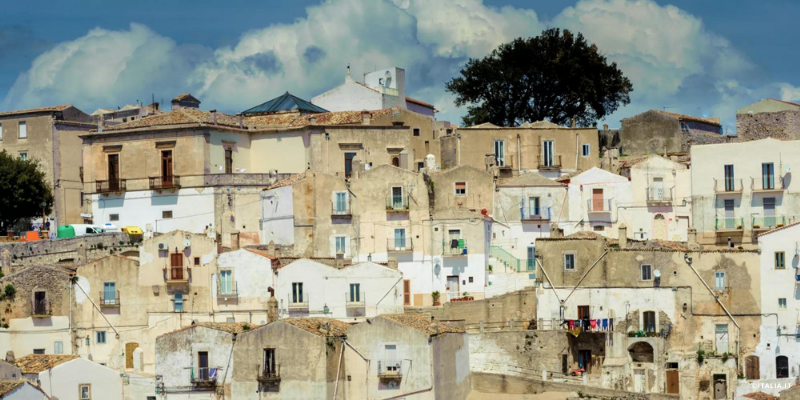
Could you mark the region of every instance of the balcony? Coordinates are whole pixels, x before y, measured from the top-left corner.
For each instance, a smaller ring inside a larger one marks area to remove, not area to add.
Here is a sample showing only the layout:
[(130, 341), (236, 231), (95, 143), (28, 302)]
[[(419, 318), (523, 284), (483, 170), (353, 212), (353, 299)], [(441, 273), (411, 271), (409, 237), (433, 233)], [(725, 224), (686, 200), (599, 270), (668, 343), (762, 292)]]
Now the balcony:
[(443, 241), (443, 255), (448, 256), (466, 256), (468, 253), (468, 245), (466, 239), (452, 239)]
[(169, 267), (169, 268), (163, 268), (164, 278), (167, 284), (184, 284), (189, 282), (191, 272), (185, 267)]
[(399, 196), (391, 195), (386, 197), (386, 211), (389, 212), (401, 213), (405, 213), (409, 212), (409, 200), (408, 196)]
[(275, 385), (279, 384), (281, 380), (280, 373), (280, 365), (277, 365), (275, 370), (263, 369), (259, 372), (257, 376), (257, 380), (260, 384), (265, 385)]
[(770, 216), (766, 217), (752, 217), (752, 227), (754, 232), (760, 232), (770, 230), (778, 227), (782, 227), (786, 225), (786, 216)]
[(354, 298), (349, 291), (345, 294), (346, 298), (346, 308), (365, 308), (365, 292), (355, 293), (360, 296)]
[(352, 213), (351, 209), (350, 202), (345, 202), (345, 204), (338, 203), (334, 202), (332, 206), (331, 214), (332, 218), (352, 218)]
[(588, 199), (587, 202), (587, 212), (597, 214), (610, 214), (612, 210), (612, 199), (606, 199), (608, 200), (600, 199)]
[(294, 296), (290, 293), (287, 300), (288, 308), (289, 312), (309, 312), (309, 300), (308, 295), (304, 293), (298, 296)]
[(52, 316), (52, 312), (51, 303), (46, 300), (33, 300), (31, 306), (31, 318), (47, 318)]
[(671, 189), (666, 189), (662, 187), (647, 187), (647, 205), (670, 205), (673, 199)]
[(216, 384), (218, 373), (218, 368), (206, 367), (193, 367), (191, 370), (191, 382), (193, 386), (198, 387), (208, 387), (213, 388)]
[(99, 296), (99, 306), (107, 308), (120, 308), (120, 295), (119, 291), (110, 292), (100, 291)]
[(402, 360), (378, 360), (378, 375), (379, 379), (384, 380), (396, 380), (402, 379)]
[(741, 179), (730, 179), (718, 180), (714, 177), (714, 189), (716, 194), (728, 194), (735, 195), (743, 193), (743, 185)]
[(550, 221), (551, 217), (551, 207), (530, 208), (526, 208), (522, 207), (520, 211), (521, 211), (521, 221), (545, 222)]
[(180, 176), (174, 175), (173, 176), (155, 177), (149, 177), (149, 188), (156, 191), (174, 189), (180, 189)]
[(717, 218), (715, 222), (715, 228), (716, 232), (720, 233), (727, 232), (739, 232), (743, 231), (744, 226), (743, 222), (743, 218), (731, 217), (733, 218)]
[(413, 252), (413, 242), (411, 238), (400, 238), (396, 237), (387, 239), (387, 252), (392, 253)]
[(126, 191), (126, 179), (117, 179), (115, 180), (100, 180), (96, 181), (96, 192), (101, 194), (114, 193), (120, 193)]
[(238, 282), (222, 282), (217, 278), (217, 298), (225, 300), (238, 298)]
[(751, 191), (754, 193), (782, 193), (785, 189), (784, 183), (782, 177), (758, 177), (760, 178), (751, 177)]
[(560, 170), (562, 165), (562, 160), (561, 155), (556, 155), (551, 158), (553, 159), (546, 159), (540, 155), (538, 158), (538, 170)]

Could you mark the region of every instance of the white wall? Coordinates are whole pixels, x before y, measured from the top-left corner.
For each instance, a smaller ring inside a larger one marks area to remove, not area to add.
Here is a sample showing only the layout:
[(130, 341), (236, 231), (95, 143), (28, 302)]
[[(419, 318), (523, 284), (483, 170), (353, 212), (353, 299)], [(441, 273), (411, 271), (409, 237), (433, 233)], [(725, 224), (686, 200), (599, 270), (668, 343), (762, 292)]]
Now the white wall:
[(121, 378), (118, 372), (83, 358), (77, 359), (61, 364), (49, 370), (44, 371), (39, 374), (39, 379), (41, 383), (41, 387), (48, 395), (56, 397), (60, 400), (78, 400), (78, 385), (86, 383), (91, 384), (91, 399), (122, 399), (122, 385)]
[[(230, 382), (233, 375), (233, 366), (232, 353), (233, 349), (232, 334), (218, 330), (201, 326), (197, 326), (162, 336), (157, 339), (156, 352), (156, 374), (163, 376), (162, 381), (167, 392), (185, 392), (186, 388), (192, 386), (191, 382), (192, 370), (198, 367), (198, 352), (208, 352), (208, 362), (209, 368), (218, 368), (217, 384), (221, 385), (226, 374), (225, 382)], [(177, 348), (173, 348), (173, 342), (177, 344)], [(172, 393), (168, 396), (172, 399)]]
[[(112, 196), (92, 195), (92, 210), (94, 225), (101, 225), (111, 223), (118, 227), (131, 226), (140, 226), (144, 231), (149, 223), (154, 231), (169, 232), (175, 230), (182, 230), (197, 233), (203, 233), (205, 227), (214, 223), (214, 189), (209, 187), (201, 189), (180, 189), (176, 192), (171, 193), (166, 191), (161, 194), (147, 190), (126, 192), (121, 196)], [(162, 211), (172, 211), (173, 219), (162, 219)], [(119, 221), (110, 221), (110, 214), (119, 214)]]
[(45, 400), (47, 396), (31, 384), (26, 382), (26, 383), (20, 386), (14, 390), (3, 396), (3, 399), (12, 400), (36, 400), (40, 399)]
[(45, 354), (54, 354), (55, 342), (61, 341), (63, 349), (63, 354), (71, 354), (71, 340), (69, 332), (69, 316), (53, 316), (45, 319), (21, 318), (9, 320), (9, 328), (4, 330), (0, 331), (0, 353), (4, 354), (9, 350), (14, 351), (15, 357), (19, 358), (32, 353), (34, 349), (45, 349)]
[(349, 80), (341, 85), (331, 90), (314, 97), (311, 100), (312, 103), (329, 111), (347, 111), (378, 110), (383, 109), (383, 95), (352, 80)]
[[(565, 236), (579, 231), (592, 231), (607, 237), (616, 238), (619, 221), (618, 206), (632, 204), (632, 193), (630, 181), (626, 178), (595, 167), (572, 178), (568, 187), (569, 221), (562, 220), (559, 226), (564, 230)], [(589, 202), (592, 198), (593, 189), (603, 189), (604, 207), (608, 207), (607, 202), (611, 200), (610, 213), (588, 213)], [(602, 231), (594, 231), (595, 225), (604, 227)]]
[[(257, 254), (245, 249), (241, 249), (236, 251), (223, 253), (218, 256), (217, 261), (218, 270), (225, 269), (229, 269), (233, 271), (232, 275), (240, 299), (247, 298), (263, 299), (264, 302), (269, 299), (270, 295), (268, 288), (274, 285), (274, 277), (272, 273), (271, 260), (264, 256)], [(219, 274), (216, 272), (212, 289), (212, 295), (216, 297), (217, 289), (217, 282)]]
[(278, 245), (290, 245), (294, 244), (294, 223), (293, 200), (293, 186), (290, 185), (270, 190), (264, 191), (261, 198), (262, 208), (261, 222), (262, 232), (262, 243), (268, 243), (273, 241)]
[[(370, 317), (381, 314), (403, 312), (402, 272), (370, 262), (364, 262), (338, 269), (309, 259), (299, 259), (279, 269), (276, 279), (276, 298), (278, 299), (282, 315), (289, 316), (288, 307), (293, 282), (303, 282), (304, 299), (309, 303), (309, 316), (323, 316), (323, 309), (326, 304), (329, 309), (328, 317), (352, 321), (354, 317)], [(366, 315), (354, 315), (352, 311), (348, 312), (346, 304), (351, 283), (359, 283), (364, 297)]]

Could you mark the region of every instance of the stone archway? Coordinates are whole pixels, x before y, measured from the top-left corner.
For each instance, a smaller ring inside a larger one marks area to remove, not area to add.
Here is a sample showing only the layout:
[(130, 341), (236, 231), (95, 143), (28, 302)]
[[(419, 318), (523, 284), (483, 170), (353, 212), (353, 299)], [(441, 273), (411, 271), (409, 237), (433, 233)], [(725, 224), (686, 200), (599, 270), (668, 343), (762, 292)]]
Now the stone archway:
[(641, 341), (635, 343), (628, 347), (628, 351), (632, 361), (634, 362), (645, 363), (645, 362), (650, 363), (654, 362), (654, 349), (650, 344), (646, 342)]

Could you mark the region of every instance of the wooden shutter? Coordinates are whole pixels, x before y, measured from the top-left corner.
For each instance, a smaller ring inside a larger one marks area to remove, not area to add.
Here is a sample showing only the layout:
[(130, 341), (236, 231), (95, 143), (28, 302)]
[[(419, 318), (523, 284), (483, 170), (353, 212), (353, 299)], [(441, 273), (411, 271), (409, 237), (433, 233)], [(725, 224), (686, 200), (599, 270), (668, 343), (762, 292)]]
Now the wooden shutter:
[(410, 280), (405, 280), (403, 281), (404, 299), (404, 305), (409, 306), (411, 305)]
[(183, 265), (183, 255), (180, 253), (175, 253), (171, 254), (171, 266), (174, 267), (182, 267)]

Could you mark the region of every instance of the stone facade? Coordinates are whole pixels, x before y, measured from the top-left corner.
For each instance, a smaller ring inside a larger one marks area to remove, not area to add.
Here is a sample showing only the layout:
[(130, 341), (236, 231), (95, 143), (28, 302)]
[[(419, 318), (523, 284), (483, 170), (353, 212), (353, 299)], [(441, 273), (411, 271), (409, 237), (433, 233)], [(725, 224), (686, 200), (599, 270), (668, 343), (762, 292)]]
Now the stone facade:
[(750, 114), (745, 113), (736, 115), (737, 136), (740, 141), (750, 141), (768, 138), (795, 140), (800, 139), (800, 111), (786, 110), (787, 111), (766, 112)]

